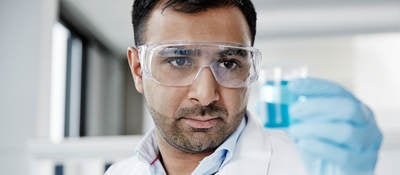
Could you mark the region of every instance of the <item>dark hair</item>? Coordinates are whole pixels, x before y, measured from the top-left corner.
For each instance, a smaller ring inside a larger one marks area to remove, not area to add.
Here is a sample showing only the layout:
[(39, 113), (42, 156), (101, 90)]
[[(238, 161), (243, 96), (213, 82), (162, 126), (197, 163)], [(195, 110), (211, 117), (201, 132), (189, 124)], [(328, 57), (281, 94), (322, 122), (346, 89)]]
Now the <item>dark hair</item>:
[[(250, 0), (167, 0), (163, 5), (163, 10), (170, 7), (177, 11), (184, 13), (196, 13), (200, 12), (205, 11), (210, 8), (226, 7), (230, 6), (239, 8), (243, 14), (248, 24), (249, 29), (251, 36), (251, 43), (253, 46), (256, 32), (256, 12), (254, 6)], [(146, 32), (146, 24), (154, 7), (161, 1), (159, 0), (134, 0), (132, 12), (132, 21), (134, 32), (135, 45), (137, 46), (145, 43), (145, 39), (142, 34)]]

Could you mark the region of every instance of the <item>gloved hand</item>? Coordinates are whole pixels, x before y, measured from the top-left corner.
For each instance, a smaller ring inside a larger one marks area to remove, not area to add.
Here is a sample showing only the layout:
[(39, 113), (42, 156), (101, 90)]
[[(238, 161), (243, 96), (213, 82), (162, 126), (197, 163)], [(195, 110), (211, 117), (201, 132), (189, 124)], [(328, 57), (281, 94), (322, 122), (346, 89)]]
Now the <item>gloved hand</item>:
[(290, 92), (297, 96), (298, 100), (290, 106), (289, 112), (291, 119), (291, 124), (288, 130), (289, 135), (293, 138), (304, 160), (306, 168), (313, 174), (325, 175), (332, 174), (331, 169), (332, 167), (335, 175), (358, 175), (373, 174), (378, 154), (382, 139), (382, 135), (374, 120), (374, 116), (371, 110), (349, 92), (339, 85), (335, 83), (320, 79), (312, 78), (302, 78), (291, 81), (288, 86)]

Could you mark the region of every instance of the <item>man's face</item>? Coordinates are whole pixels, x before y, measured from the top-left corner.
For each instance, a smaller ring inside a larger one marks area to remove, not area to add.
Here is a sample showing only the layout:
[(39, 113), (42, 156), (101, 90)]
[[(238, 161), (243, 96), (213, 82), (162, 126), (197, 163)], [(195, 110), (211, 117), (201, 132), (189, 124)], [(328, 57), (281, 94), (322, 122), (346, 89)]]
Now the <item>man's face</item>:
[[(168, 144), (182, 151), (192, 153), (199, 153), (212, 151), (222, 143), (237, 127), (240, 123), (244, 115), (248, 98), (248, 92), (247, 88), (227, 88), (222, 86), (217, 83), (209, 67), (204, 69), (191, 85), (187, 86), (164, 86), (157, 83), (140, 75), (141, 65), (133, 63), (134, 56), (131, 56), (130, 61), (136, 87), (139, 92), (144, 94), (147, 104), (156, 126), (157, 134)], [(188, 14), (174, 11), (169, 8), (162, 12), (160, 8), (154, 10), (148, 21), (144, 35), (146, 44), (177, 42), (177, 41), (194, 42), (213, 42), (236, 43), (244, 45), (249, 45), (251, 44), (248, 26), (244, 17), (239, 9), (231, 7), (224, 7), (193, 14)], [(128, 50), (128, 57), (132, 53)]]

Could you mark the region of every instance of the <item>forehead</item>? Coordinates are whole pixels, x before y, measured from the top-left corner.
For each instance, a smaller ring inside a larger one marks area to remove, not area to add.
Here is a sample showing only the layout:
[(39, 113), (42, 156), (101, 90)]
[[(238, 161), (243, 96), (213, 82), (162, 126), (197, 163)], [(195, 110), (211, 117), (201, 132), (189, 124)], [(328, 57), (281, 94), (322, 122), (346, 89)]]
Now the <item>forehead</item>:
[(251, 45), (250, 32), (245, 18), (239, 9), (235, 7), (229, 7), (213, 8), (197, 13), (184, 13), (175, 11), (170, 8), (165, 9), (164, 11), (159, 7), (152, 12), (146, 26), (146, 32), (144, 32), (145, 44), (172, 42), (180, 41), (191, 42), (214, 42), (237, 43), (245, 45)]

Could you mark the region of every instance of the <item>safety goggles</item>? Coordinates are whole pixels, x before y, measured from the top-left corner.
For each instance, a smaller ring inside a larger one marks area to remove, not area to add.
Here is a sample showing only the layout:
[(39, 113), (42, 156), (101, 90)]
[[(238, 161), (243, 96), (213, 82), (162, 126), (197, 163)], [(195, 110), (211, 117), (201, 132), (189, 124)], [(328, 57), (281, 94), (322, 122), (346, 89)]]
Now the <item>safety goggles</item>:
[(191, 85), (196, 78), (200, 75), (202, 71), (209, 67), (216, 81), (222, 86), (229, 88), (237, 88), (246, 87), (258, 79), (259, 65), (261, 59), (261, 55), (259, 51), (252, 47), (241, 46), (240, 44), (224, 43), (192, 42), (188, 43), (182, 42), (177, 43), (149, 44), (138, 46), (140, 61), (142, 65), (143, 76), (153, 80), (161, 85), (170, 86), (186, 86)]

